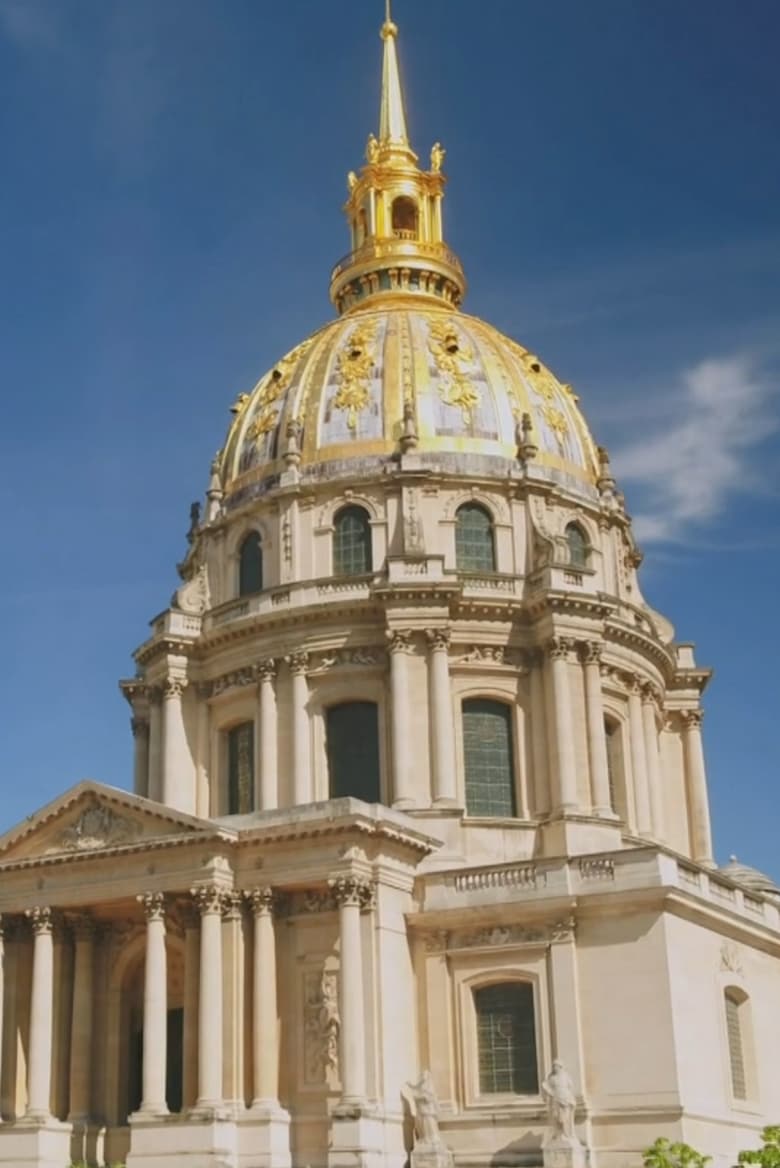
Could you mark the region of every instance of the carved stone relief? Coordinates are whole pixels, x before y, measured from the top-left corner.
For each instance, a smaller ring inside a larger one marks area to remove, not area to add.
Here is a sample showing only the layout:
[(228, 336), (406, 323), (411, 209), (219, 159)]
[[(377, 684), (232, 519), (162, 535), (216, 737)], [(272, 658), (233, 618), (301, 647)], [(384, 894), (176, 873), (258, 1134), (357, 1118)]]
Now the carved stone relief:
[(338, 1085), (339, 1035), (341, 1022), (338, 1004), (338, 979), (335, 971), (324, 970), (305, 972), (303, 982), (304, 1047), (304, 1081), (307, 1086), (325, 1086), (329, 1089), (336, 1089)]
[(46, 853), (65, 851), (83, 851), (115, 846), (132, 841), (142, 834), (141, 824), (118, 814), (108, 807), (95, 802), (82, 811), (78, 818), (63, 829), (52, 841)]

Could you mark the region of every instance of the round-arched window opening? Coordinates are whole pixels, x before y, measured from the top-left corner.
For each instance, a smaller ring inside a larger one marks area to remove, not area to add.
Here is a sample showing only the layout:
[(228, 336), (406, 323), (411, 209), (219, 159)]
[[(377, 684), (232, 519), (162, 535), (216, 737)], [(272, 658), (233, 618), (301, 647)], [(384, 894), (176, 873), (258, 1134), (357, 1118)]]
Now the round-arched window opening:
[(569, 564), (575, 568), (586, 568), (588, 561), (589, 545), (583, 529), (577, 523), (570, 523), (565, 530), (565, 535), (567, 543)]
[(418, 207), (414, 200), (405, 196), (400, 196), (393, 201), (392, 208), (392, 227), (393, 233), (397, 238), (408, 239), (416, 239), (418, 235)]
[(239, 595), (244, 596), (263, 591), (263, 557), (261, 540), (258, 532), (250, 532), (243, 541), (239, 550)]
[(456, 511), (456, 566), (459, 571), (496, 571), (493, 523), (490, 513), (478, 503), (465, 503)]

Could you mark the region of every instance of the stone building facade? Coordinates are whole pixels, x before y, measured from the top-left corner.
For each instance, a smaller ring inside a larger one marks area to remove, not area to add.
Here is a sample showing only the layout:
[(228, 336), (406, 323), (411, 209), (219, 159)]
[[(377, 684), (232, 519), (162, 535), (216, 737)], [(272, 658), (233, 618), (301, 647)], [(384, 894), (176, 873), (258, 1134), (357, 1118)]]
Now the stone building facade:
[(443, 151), (437, 142), (424, 169), (409, 144), (396, 57), (397, 28), (388, 17), (382, 29), (384, 60), (380, 124), (359, 174), (348, 175), (349, 254), (331, 274), (336, 320), (300, 344), (233, 404), (230, 432), (212, 467), (204, 509), (194, 508), (181, 586), (135, 655), (137, 674), (121, 686), (131, 706), (136, 759), (133, 794), (83, 782), (0, 839), (2, 946), (0, 1069), (0, 1164), (63, 1168), (73, 1159), (133, 1167), (402, 1168), (414, 1144), (414, 1081), (430, 1070), (441, 1155), (464, 1167), (539, 1165), (551, 1146), (551, 1115), (543, 1086), (555, 1059), (565, 1067), (575, 1094), (563, 1163), (629, 1166), (658, 1134), (688, 1140), (726, 1167), (780, 1111), (780, 894), (766, 877), (734, 863), (719, 871), (713, 859), (699, 703), (709, 675), (639, 589), (640, 554), (605, 451), (594, 444), (572, 387), (561, 383), (533, 353), (462, 310), (464, 271), (442, 237)]

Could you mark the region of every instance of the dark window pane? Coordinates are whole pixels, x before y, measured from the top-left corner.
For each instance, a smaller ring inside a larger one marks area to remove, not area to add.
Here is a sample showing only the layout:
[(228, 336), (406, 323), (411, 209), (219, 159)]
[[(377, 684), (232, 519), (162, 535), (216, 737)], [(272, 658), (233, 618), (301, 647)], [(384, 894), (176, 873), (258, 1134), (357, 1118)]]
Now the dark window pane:
[(474, 994), (477, 1028), (480, 1094), (510, 1093), (519, 1094), (537, 1094), (539, 1090), (536, 1045), (533, 987), (527, 983), (506, 983), (477, 989)]
[(378, 709), (374, 702), (352, 702), (328, 708), (326, 718), (327, 750), (331, 799), (350, 796), (372, 803), (381, 802), (379, 764)]
[(372, 568), (371, 557), (371, 533), (369, 517), (365, 510), (359, 507), (348, 507), (339, 512), (335, 519), (334, 528), (333, 561), (335, 575), (358, 575), (370, 572)]
[(733, 1098), (743, 1100), (747, 1099), (747, 1089), (744, 1054), (741, 1025), (741, 1004), (733, 994), (727, 992), (725, 996), (725, 1007)]
[(244, 814), (252, 811), (254, 803), (254, 726), (251, 721), (237, 726), (228, 732), (228, 814)]
[(570, 564), (574, 567), (583, 568), (587, 566), (587, 558), (588, 546), (583, 530), (576, 524), (569, 524), (565, 531), (568, 547)]
[(462, 712), (467, 814), (477, 816), (513, 817), (515, 813), (514, 780), (512, 754), (511, 712), (509, 707), (500, 703), (482, 699), (463, 702)]
[(263, 586), (262, 574), (263, 576), (262, 548), (259, 535), (253, 532), (248, 535), (241, 545), (239, 556), (239, 594), (243, 596), (261, 591)]
[(605, 728), (610, 804), (612, 811), (618, 811), (618, 795), (623, 772), (622, 738), (620, 725), (615, 722), (605, 721)]
[(484, 508), (476, 504), (466, 504), (458, 509), (456, 517), (456, 568), (462, 571), (495, 571), (493, 529), (491, 517)]

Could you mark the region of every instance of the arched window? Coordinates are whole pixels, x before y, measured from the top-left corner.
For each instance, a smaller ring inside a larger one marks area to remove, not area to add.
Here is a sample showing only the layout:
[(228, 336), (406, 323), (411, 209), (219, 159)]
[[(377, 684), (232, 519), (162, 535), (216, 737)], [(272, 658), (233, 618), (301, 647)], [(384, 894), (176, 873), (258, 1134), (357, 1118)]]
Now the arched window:
[(227, 732), (227, 774), (228, 814), (248, 814), (254, 807), (254, 724), (250, 721), (235, 726)]
[(748, 1097), (748, 1090), (743, 1020), (746, 1013), (747, 995), (735, 987), (728, 987), (724, 993), (724, 1000), (732, 1095), (736, 1099), (745, 1101)]
[(393, 234), (399, 238), (416, 239), (418, 234), (418, 207), (414, 200), (405, 196), (400, 196), (393, 201), (392, 208), (392, 226)]
[(371, 532), (369, 516), (365, 509), (354, 504), (339, 510), (334, 521), (333, 554), (334, 575), (360, 575), (372, 571), (371, 540)]
[(484, 507), (476, 503), (466, 503), (456, 510), (456, 566), (459, 571), (495, 571), (495, 555), (492, 517)]
[(259, 592), (263, 587), (263, 561), (262, 546), (259, 534), (251, 531), (242, 542), (239, 551), (239, 595), (244, 596)]
[(609, 718), (604, 719), (604, 729), (606, 741), (607, 764), (610, 802), (610, 807), (614, 812), (619, 812), (624, 770), (622, 729), (619, 722)]
[(478, 988), (473, 992), (477, 1026), (477, 1042), (480, 1095), (497, 1094), (537, 1095), (539, 1087), (534, 1000), (534, 987), (528, 982), (508, 982)]
[(467, 814), (472, 816), (515, 817), (515, 789), (510, 706), (486, 699), (465, 700), (462, 709), (466, 807)]
[(357, 701), (331, 706), (326, 712), (326, 732), (330, 798), (353, 797), (372, 803), (381, 802), (380, 783), (378, 717), (378, 706), (372, 702)]
[(568, 561), (573, 568), (587, 568), (589, 546), (587, 538), (582, 528), (576, 523), (569, 523), (565, 529), (565, 533), (568, 549)]

